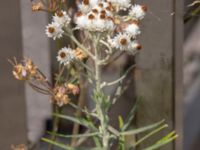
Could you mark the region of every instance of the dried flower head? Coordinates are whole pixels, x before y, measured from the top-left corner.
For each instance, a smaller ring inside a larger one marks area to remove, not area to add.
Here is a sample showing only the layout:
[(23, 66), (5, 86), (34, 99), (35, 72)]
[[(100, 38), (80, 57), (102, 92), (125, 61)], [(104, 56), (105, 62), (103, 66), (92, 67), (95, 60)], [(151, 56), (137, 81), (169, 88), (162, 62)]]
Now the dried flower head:
[(38, 2), (33, 4), (32, 5), (32, 11), (39, 11), (44, 9), (44, 6), (42, 2)]
[(75, 57), (80, 60), (86, 59), (88, 57), (81, 49), (77, 47), (74, 51)]
[(70, 83), (66, 85), (68, 92), (74, 94), (72, 95), (76, 95), (80, 93), (80, 90), (78, 86)]
[(61, 107), (62, 106), (69, 103), (70, 101), (69, 97), (67, 93), (67, 89), (66, 86), (56, 86), (53, 90), (54, 95), (53, 95), (52, 99), (53, 103), (54, 103)]
[(31, 78), (35, 77), (37, 73), (37, 68), (33, 63), (31, 59), (25, 58), (27, 59), (24, 59), (21, 63), (17, 63), (16, 59), (15, 58), (13, 62), (11, 61), (10, 61), (13, 65), (14, 66), (13, 73), (14, 77), (19, 80), (29, 80)]
[(11, 145), (11, 149), (14, 150), (28, 150), (26, 146), (23, 144), (19, 145), (14, 146), (16, 145)]

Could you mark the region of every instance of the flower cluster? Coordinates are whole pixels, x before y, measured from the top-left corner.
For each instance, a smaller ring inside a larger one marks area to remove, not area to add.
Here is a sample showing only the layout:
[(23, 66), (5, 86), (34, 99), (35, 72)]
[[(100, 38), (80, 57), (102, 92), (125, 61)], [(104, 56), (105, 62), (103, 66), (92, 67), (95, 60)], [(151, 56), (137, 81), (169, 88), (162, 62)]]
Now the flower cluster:
[(97, 0), (82, 0), (84, 1), (80, 4), (79, 5), (79, 10), (76, 14), (75, 18), (75, 22), (80, 29), (85, 29), (91, 31), (97, 31), (99, 32), (110, 31), (114, 30), (114, 26), (113, 9), (111, 3), (105, 2), (100, 2)]
[(77, 95), (79, 92), (79, 87), (73, 84), (63, 84), (65, 85), (60, 85), (56, 86), (53, 90), (52, 102), (56, 104), (61, 107), (62, 106), (69, 103), (70, 101), (69, 94)]
[(53, 20), (51, 24), (47, 25), (46, 29), (46, 33), (48, 37), (55, 39), (53, 40), (61, 38), (63, 35), (64, 31), (68, 26), (71, 20), (72, 19), (68, 16), (66, 11), (57, 11), (53, 17)]
[(139, 26), (139, 21), (143, 19), (146, 13), (147, 9), (145, 6), (141, 5), (134, 5), (130, 8), (129, 12), (129, 16), (127, 16), (124, 20), (124, 17), (120, 17), (119, 21), (117, 25), (116, 30), (117, 34), (116, 34), (111, 38), (112, 37), (108, 36), (108, 42), (112, 48), (118, 49), (124, 51), (126, 51), (133, 55), (137, 53), (142, 47), (138, 42), (137, 38), (140, 34), (141, 32)]
[(27, 58), (28, 59), (24, 59), (21, 63), (17, 63), (17, 62), (15, 58), (13, 62), (11, 61), (10, 61), (13, 65), (14, 69), (13, 70), (13, 74), (16, 79), (21, 80), (28, 80), (32, 78), (35, 78), (37, 75), (37, 67), (33, 64), (32, 60)]

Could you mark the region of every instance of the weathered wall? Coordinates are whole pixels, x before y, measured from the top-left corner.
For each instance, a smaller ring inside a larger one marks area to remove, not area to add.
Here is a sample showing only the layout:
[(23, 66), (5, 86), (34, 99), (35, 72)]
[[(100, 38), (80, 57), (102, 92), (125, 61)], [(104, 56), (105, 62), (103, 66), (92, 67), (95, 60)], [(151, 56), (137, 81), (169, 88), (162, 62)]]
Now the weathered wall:
[(1, 1), (0, 10), (0, 21), (1, 19), (0, 28), (0, 42), (1, 48), (0, 46), (1, 51), (0, 60), (0, 150), (10, 150), (10, 144), (20, 144), (26, 142), (26, 118), (25, 107), (24, 90), (23, 83), (18, 81), (13, 78), (11, 70), (12, 68), (10, 64), (8, 63), (7, 59), (15, 56), (19, 59), (22, 55), (21, 36), (21, 28), (20, 24), (21, 24), (19, 4), (19, 0), (8, 0), (4, 1)]

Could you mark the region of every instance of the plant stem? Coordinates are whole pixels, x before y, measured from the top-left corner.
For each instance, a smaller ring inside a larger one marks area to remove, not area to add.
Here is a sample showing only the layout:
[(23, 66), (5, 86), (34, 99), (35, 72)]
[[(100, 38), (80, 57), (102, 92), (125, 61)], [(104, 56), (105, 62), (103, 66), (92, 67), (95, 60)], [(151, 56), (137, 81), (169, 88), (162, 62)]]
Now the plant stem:
[[(54, 116), (53, 122), (53, 126), (51, 140), (54, 141), (56, 140), (56, 135), (58, 131), (59, 117), (58, 116)], [(54, 111), (55, 113), (59, 113), (59, 107), (55, 105), (54, 106)], [(54, 145), (50, 144), (48, 149), (51, 150), (53, 150), (53, 146)]]
[[(102, 142), (103, 150), (109, 150), (109, 138), (110, 138), (108, 130), (108, 121), (106, 119), (107, 113), (103, 107), (102, 106), (103, 100), (105, 99), (101, 98), (96, 100), (96, 108), (100, 122), (100, 131), (102, 134)], [(95, 39), (95, 57), (94, 61), (95, 65), (95, 72), (96, 88), (96, 92), (98, 93), (102, 93), (101, 88), (101, 64), (99, 63), (100, 59), (100, 54), (98, 48), (99, 41), (100, 37), (100, 35), (98, 35)]]

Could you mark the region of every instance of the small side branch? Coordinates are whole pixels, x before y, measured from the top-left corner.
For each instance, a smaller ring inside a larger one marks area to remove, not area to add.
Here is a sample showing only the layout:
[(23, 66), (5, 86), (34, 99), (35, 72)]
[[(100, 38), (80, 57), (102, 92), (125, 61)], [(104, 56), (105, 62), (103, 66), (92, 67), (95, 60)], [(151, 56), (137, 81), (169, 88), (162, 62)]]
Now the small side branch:
[(101, 84), (101, 88), (103, 88), (107, 86), (112, 86), (120, 82), (125, 79), (131, 70), (137, 66), (135, 64), (133, 65), (125, 72), (123, 76), (122, 76), (118, 79), (114, 81), (110, 82), (104, 82)]

